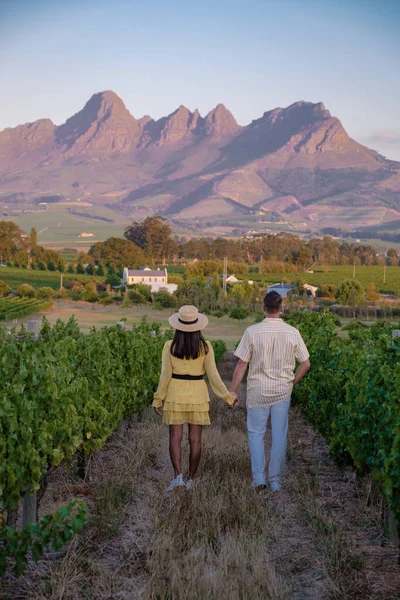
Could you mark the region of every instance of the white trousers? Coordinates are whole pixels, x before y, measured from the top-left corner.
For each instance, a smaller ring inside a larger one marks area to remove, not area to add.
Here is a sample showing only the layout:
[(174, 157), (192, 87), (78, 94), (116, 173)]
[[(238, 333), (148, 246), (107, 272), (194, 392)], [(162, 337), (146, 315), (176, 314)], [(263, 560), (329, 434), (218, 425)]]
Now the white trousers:
[(272, 440), (268, 476), (269, 482), (281, 482), (282, 473), (286, 457), (288, 422), (288, 414), (290, 403), (290, 397), (285, 401), (275, 404), (270, 407), (258, 408), (247, 408), (247, 424), (249, 444), (250, 450), (253, 485), (262, 485), (266, 483), (265, 464), (265, 451), (264, 440), (269, 414), (271, 414)]

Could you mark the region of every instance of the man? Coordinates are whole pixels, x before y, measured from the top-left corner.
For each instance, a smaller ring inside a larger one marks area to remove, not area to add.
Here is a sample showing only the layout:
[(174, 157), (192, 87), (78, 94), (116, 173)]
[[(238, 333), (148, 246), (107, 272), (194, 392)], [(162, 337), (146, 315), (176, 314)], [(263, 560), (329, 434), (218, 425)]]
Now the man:
[[(280, 491), (282, 487), (282, 472), (286, 456), (288, 421), (288, 413), (292, 389), (304, 376), (310, 368), (309, 353), (298, 330), (287, 324), (280, 317), (283, 297), (273, 291), (266, 294), (264, 301), (264, 313), (266, 318), (260, 323), (249, 327), (244, 334), (235, 354), (239, 359), (234, 373), (230, 391), (235, 395), (249, 364), (250, 365), (247, 381), (247, 423), (251, 460), (253, 484), (256, 488), (262, 489), (266, 487), (264, 438), (269, 414), (271, 414), (272, 436), (272, 443), (269, 466), (269, 483), (273, 491)], [(300, 363), (294, 375), (296, 362)]]

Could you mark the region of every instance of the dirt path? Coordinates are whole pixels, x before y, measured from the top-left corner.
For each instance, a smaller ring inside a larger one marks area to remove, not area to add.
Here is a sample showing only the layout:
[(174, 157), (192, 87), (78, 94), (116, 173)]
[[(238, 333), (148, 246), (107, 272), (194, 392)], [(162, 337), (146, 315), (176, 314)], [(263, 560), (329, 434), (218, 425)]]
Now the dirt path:
[[(281, 493), (258, 494), (250, 487), (250, 470), (245, 423), (245, 389), (240, 390), (241, 406), (235, 411), (228, 411), (220, 400), (212, 398), (211, 427), (205, 429), (203, 456), (198, 479), (193, 490), (179, 489), (169, 494), (164, 491), (171, 475), (168, 453), (168, 431), (149, 410), (141, 422), (123, 426), (93, 461), (90, 481), (80, 484), (66, 471), (59, 471), (50, 484), (43, 511), (49, 512), (69, 498), (79, 496), (87, 498), (91, 516), (84, 535), (77, 539), (57, 558), (50, 556), (17, 582), (10, 576), (4, 582), (0, 599), (59, 600), (269, 600), (317, 600), (332, 599), (395, 600), (400, 598), (400, 570), (395, 547), (388, 543), (380, 528), (378, 507), (367, 505), (367, 485), (360, 486), (351, 471), (339, 470), (329, 458), (326, 445), (292, 408), (285, 487)], [(232, 356), (228, 353), (220, 366), (221, 377), (230, 382), (234, 364)], [(184, 442), (185, 465), (188, 457), (188, 444)]]

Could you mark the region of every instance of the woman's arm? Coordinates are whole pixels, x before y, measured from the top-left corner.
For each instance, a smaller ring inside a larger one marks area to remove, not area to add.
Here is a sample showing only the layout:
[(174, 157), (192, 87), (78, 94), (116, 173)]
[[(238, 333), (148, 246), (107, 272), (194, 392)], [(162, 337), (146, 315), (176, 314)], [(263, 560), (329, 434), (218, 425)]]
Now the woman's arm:
[[(160, 377), (158, 386), (157, 390), (154, 394), (154, 399), (152, 405), (155, 409), (160, 409), (162, 406), (167, 393), (168, 386), (172, 376), (172, 365), (170, 351), (170, 343), (166, 342), (163, 349), (162, 356), (162, 365)], [(159, 414), (158, 410), (155, 411)]]
[(221, 379), (216, 366), (213, 348), (211, 343), (207, 341), (207, 344), (209, 348), (209, 352), (205, 356), (204, 364), (207, 376), (211, 386), (214, 392), (217, 396), (221, 398), (230, 406), (234, 404), (236, 400), (230, 393)]

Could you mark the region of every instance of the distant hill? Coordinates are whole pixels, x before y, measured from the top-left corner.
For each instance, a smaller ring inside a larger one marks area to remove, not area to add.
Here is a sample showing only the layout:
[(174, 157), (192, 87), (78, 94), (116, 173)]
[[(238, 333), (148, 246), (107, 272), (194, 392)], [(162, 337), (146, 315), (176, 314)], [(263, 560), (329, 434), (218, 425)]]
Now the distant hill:
[(350, 138), (337, 118), (332, 116), (322, 103), (298, 102), (288, 107), (271, 110), (245, 127), (238, 125), (231, 113), (221, 104), (204, 117), (181, 106), (171, 114), (158, 120), (146, 116), (136, 120), (115, 93), (107, 91), (93, 95), (83, 109), (60, 126), (55, 126), (48, 118), (0, 131), (0, 205), (34, 204), (48, 196), (70, 199), (84, 198), (96, 205), (104, 205), (127, 218), (137, 220), (151, 214), (162, 214), (177, 222), (193, 222), (200, 226), (215, 220), (238, 227), (241, 222), (259, 222), (264, 219), (287, 223), (295, 230), (296, 223), (314, 230), (334, 226), (345, 230), (373, 226), (400, 219), (400, 163), (389, 160)]

